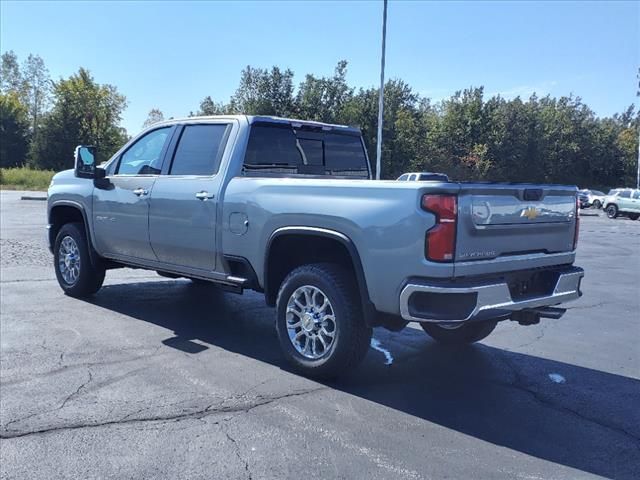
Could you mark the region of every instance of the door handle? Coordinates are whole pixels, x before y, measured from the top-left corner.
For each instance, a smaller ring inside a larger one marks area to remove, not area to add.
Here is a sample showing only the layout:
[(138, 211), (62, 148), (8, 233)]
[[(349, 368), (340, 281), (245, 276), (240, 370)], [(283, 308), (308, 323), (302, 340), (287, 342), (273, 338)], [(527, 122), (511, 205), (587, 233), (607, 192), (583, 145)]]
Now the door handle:
[(214, 198), (214, 194), (210, 194), (206, 191), (200, 191), (195, 194), (195, 197), (200, 200), (205, 200)]
[(142, 188), (138, 188), (134, 190), (133, 189), (133, 193), (138, 196), (144, 196), (148, 194), (148, 190)]

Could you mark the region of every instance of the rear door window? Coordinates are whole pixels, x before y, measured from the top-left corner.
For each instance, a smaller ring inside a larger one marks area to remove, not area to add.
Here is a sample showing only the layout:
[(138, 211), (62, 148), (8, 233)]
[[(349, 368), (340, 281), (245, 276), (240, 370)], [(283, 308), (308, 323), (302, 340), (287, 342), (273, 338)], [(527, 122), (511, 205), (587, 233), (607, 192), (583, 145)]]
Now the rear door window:
[(181, 175), (210, 176), (217, 173), (224, 150), (226, 141), (226, 134), (229, 124), (200, 124), (185, 126), (181, 134), (168, 175)]
[(631, 192), (629, 191), (622, 191), (624, 192), (620, 192), (618, 196), (620, 198), (630, 198), (631, 196)]

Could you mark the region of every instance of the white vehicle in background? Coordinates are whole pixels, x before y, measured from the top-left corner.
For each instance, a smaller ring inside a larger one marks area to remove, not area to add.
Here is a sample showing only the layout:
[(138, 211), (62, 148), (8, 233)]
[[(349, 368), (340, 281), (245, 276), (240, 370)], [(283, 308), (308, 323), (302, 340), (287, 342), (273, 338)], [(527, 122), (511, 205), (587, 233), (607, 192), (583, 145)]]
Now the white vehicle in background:
[(588, 200), (589, 204), (595, 208), (600, 209), (604, 205), (604, 201), (606, 196), (603, 192), (596, 190), (588, 190)]
[(448, 182), (449, 180), (447, 175), (442, 173), (426, 172), (410, 172), (402, 175), (396, 180), (401, 181), (433, 181)]
[(640, 218), (640, 190), (627, 188), (622, 188), (620, 189), (614, 189), (609, 192), (605, 198), (603, 205), (608, 217), (614, 219), (619, 216), (626, 216), (633, 220)]
[(588, 208), (593, 207), (599, 209), (604, 205), (604, 200), (606, 196), (603, 192), (595, 190), (583, 189), (578, 191), (578, 197), (580, 204), (580, 208)]

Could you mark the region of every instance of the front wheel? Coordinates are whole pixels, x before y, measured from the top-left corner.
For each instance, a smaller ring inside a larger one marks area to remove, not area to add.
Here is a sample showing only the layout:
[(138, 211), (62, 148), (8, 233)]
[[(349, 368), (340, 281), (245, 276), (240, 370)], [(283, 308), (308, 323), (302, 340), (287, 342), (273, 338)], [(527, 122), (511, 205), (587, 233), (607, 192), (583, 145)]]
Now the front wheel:
[(102, 286), (106, 270), (102, 267), (93, 265), (89, 253), (89, 249), (83, 225), (79, 223), (70, 223), (62, 226), (56, 237), (54, 248), (54, 266), (57, 279), (60, 286), (67, 295), (74, 297), (85, 297), (98, 291)]
[(280, 288), (277, 300), (276, 328), (280, 344), (288, 362), (304, 375), (317, 378), (332, 378), (344, 373), (357, 366), (365, 356), (370, 344), (372, 329), (364, 323), (358, 290), (352, 274), (338, 265), (321, 263), (301, 266), (292, 271), (286, 278)]
[(443, 325), (435, 323), (421, 322), (420, 324), (424, 331), (437, 342), (448, 345), (462, 345), (477, 342), (487, 337), (496, 327), (498, 321), (483, 321), (481, 322), (469, 322), (458, 325)]
[(602, 207), (602, 204), (600, 200), (594, 200), (593, 205), (594, 208), (599, 209)]
[(618, 209), (616, 205), (612, 204), (613, 205), (609, 205), (606, 210), (608, 218), (613, 219), (615, 219), (618, 215)]

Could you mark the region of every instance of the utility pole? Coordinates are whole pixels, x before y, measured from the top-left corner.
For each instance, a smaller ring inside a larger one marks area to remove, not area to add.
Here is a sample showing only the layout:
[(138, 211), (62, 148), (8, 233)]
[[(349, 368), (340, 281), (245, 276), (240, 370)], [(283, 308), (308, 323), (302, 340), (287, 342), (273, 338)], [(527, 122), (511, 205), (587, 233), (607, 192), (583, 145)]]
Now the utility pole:
[(383, 0), (383, 18), (382, 41), (381, 66), (380, 80), (379, 101), (378, 123), (377, 140), (376, 163), (376, 179), (381, 179), (381, 167), (382, 145), (383, 112), (384, 108), (383, 100), (384, 98), (384, 81), (385, 59), (386, 35), (387, 11), (387, 0)]
[(638, 155), (637, 176), (636, 189), (640, 189), (640, 134), (639, 136)]

